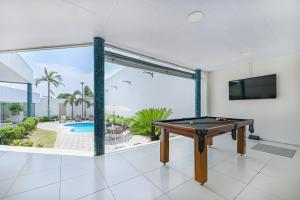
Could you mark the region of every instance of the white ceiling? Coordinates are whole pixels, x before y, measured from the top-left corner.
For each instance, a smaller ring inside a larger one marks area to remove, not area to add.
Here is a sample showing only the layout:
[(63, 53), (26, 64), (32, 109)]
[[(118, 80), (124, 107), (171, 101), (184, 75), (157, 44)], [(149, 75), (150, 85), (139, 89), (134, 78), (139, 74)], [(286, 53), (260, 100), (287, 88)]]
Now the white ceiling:
[[(216, 70), (232, 64), (246, 62), (253, 62), (257, 59), (289, 54), (300, 51), (300, 0), (294, 0), (172, 0), (44, 0), (0, 0), (0, 51), (48, 46), (55, 46), (79, 44), (92, 42), (94, 36), (102, 36), (108, 43), (154, 57), (186, 66), (192, 68), (201, 68), (205, 70)], [(199, 23), (187, 23), (186, 16), (197, 9), (205, 12), (205, 18)], [(249, 52), (251, 55), (242, 55)]]

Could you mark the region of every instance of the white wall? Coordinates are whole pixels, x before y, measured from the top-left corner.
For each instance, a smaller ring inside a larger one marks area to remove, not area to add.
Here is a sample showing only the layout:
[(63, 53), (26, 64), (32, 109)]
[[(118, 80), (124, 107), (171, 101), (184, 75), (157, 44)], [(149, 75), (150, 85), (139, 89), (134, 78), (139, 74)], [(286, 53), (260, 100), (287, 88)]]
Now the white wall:
[[(116, 113), (125, 116), (130, 116), (141, 109), (154, 107), (159, 108), (164, 107), (173, 109), (173, 113), (172, 117), (187, 117), (194, 116), (194, 81), (192, 80), (169, 76), (163, 74), (155, 73), (153, 78), (148, 74), (143, 73), (143, 71), (127, 67), (115, 75), (105, 81), (105, 88), (110, 91), (105, 92), (105, 105), (121, 105), (130, 108), (130, 112), (120, 112)], [(128, 83), (121, 82), (125, 79), (132, 82), (130, 86)], [(118, 86), (117, 90), (109, 86)]]
[[(35, 116), (38, 117), (47, 116), (47, 97), (43, 97), (40, 99), (40, 103), (35, 104)], [(63, 103), (64, 101), (60, 99), (55, 99), (51, 98), (50, 101), (50, 116), (54, 116), (59, 115), (59, 103)]]
[[(195, 115), (194, 107), (195, 95), (194, 96), (195, 86), (194, 80), (187, 79), (161, 74), (155, 72), (153, 78), (148, 74), (144, 74), (142, 70), (126, 67), (118, 73), (109, 78), (105, 82), (105, 88), (109, 90), (105, 92), (105, 105), (121, 105), (130, 108), (130, 112), (118, 112), (118, 114), (125, 116), (130, 116), (141, 109), (154, 107), (155, 108), (163, 108), (161, 107), (171, 108), (174, 112), (171, 118), (192, 117)], [(130, 86), (128, 83), (121, 82), (125, 79), (132, 82)], [(109, 86), (118, 86), (117, 90)], [(207, 109), (203, 109), (204, 114)], [(205, 97), (203, 101), (205, 104)]]
[[(37, 117), (46, 116), (47, 116), (47, 97), (43, 97), (40, 99), (40, 103), (35, 104), (35, 114)], [(51, 98), (50, 101), (50, 116), (58, 116), (59, 114), (59, 104), (63, 104), (65, 100), (63, 99), (57, 99)], [(76, 117), (78, 115), (82, 116), (81, 105), (77, 106), (75, 106), (74, 104), (74, 117)], [(71, 117), (71, 106), (68, 104), (67, 103), (66, 109), (66, 113), (68, 117)], [(87, 108), (87, 116), (88, 118), (90, 114), (93, 114), (93, 106), (89, 107), (91, 108)]]
[(250, 77), (249, 64), (240, 65), (231, 67), (224, 70), (209, 73), (208, 78), (208, 114), (212, 116), (223, 116), (230, 117), (253, 118), (255, 121), (255, 133), (263, 138), (263, 139), (287, 143), (300, 145), (300, 133), (299, 131), (300, 117), (300, 53), (292, 55), (274, 58), (253, 63), (253, 76), (257, 76), (277, 73), (277, 99), (251, 100), (239, 100), (229, 101), (229, 96), (228, 81)]
[[(1, 86), (0, 84), (0, 102), (11, 103), (23, 103), (27, 102), (27, 92), (26, 90), (14, 89), (16, 88)], [(40, 95), (37, 93), (33, 93), (32, 95), (32, 99), (33, 103), (39, 103), (40, 99)]]

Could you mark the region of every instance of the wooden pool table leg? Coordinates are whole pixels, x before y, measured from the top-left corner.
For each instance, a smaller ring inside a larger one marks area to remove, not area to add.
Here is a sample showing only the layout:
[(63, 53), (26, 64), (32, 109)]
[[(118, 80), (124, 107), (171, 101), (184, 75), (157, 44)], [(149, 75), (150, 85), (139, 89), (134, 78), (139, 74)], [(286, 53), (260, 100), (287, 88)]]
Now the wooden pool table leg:
[(237, 153), (242, 154), (242, 155), (246, 153), (246, 138), (245, 127), (240, 127), (239, 129), (238, 127), (237, 134)]
[(199, 135), (195, 134), (194, 139), (194, 162), (195, 176), (195, 180), (203, 184), (207, 181), (207, 143), (207, 139), (205, 136), (205, 140), (204, 149), (202, 153), (199, 152), (198, 145), (199, 139), (198, 141), (198, 136)]
[(213, 138), (212, 137), (208, 137), (207, 140), (207, 144), (208, 146), (212, 146), (213, 144)]
[(160, 161), (165, 164), (166, 163), (169, 161), (169, 134), (165, 129), (161, 128), (160, 141)]

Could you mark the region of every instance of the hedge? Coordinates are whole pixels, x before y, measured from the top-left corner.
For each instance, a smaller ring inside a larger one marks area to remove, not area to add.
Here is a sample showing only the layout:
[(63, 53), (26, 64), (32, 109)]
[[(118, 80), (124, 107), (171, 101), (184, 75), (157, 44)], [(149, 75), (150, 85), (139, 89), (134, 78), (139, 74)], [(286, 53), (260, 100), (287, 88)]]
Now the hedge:
[(17, 139), (21, 139), (24, 135), (25, 133), (25, 129), (23, 127), (15, 126), (9, 126), (1, 128), (0, 129), (0, 144), (10, 144), (13, 140)]
[(36, 126), (39, 121), (37, 118), (29, 117), (31, 118), (28, 118), (19, 124), (18, 125), (19, 127), (23, 127), (24, 128), (26, 133), (27, 133), (33, 130)]
[(37, 118), (29, 117), (31, 118), (27, 118), (22, 122), (20, 123), (16, 126), (8, 126), (0, 128), (0, 144), (9, 144), (14, 140), (22, 139), (26, 135), (35, 128), (38, 122), (39, 122)]

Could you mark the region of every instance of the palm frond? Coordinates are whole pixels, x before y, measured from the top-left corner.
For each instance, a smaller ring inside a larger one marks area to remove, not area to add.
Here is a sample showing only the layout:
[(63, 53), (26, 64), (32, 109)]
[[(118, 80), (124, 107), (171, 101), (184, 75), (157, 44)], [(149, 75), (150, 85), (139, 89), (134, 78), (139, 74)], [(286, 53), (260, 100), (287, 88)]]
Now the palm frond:
[(76, 95), (82, 96), (82, 92), (78, 90), (74, 91), (73, 95), (78, 96)]

